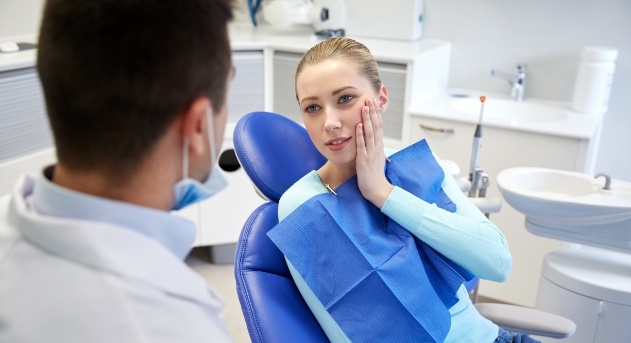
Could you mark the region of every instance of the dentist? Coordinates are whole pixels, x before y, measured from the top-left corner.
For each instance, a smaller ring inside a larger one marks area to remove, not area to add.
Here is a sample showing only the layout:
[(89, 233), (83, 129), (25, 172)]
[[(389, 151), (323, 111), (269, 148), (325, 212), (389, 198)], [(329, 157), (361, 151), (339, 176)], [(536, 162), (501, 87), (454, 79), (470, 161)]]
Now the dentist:
[(196, 234), (195, 224), (169, 213), (215, 194), (222, 184), (221, 175), (212, 170), (223, 138), (227, 114), (226, 95), (233, 73), (227, 23), (232, 17), (232, 2), (228, 0), (157, 1), (153, 0), (112, 1), (108, 0), (48, 0), (45, 4), (38, 42), (37, 66), (46, 101), (48, 115), (55, 141), (58, 163), (35, 175), (24, 176), (15, 187), (9, 203), (0, 207), (0, 342), (225, 342), (230, 340), (221, 316), (222, 300), (183, 260), (190, 250)]

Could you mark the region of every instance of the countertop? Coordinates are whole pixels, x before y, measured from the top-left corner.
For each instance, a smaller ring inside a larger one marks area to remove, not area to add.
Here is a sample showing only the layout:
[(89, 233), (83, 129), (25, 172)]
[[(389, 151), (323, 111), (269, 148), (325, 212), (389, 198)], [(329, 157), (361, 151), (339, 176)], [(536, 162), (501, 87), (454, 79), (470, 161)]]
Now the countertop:
[[(232, 49), (236, 51), (259, 50), (269, 48), (288, 52), (303, 53), (322, 39), (314, 35), (312, 30), (300, 27), (291, 29), (277, 29), (270, 26), (260, 26), (255, 28), (251, 24), (236, 23), (228, 25)], [(374, 39), (348, 36), (357, 39), (367, 46), (379, 61), (394, 63), (407, 63), (413, 61), (421, 53), (441, 45), (450, 44), (448, 41), (425, 39), (412, 42)], [(36, 49), (10, 53), (0, 53), (0, 72), (9, 70), (34, 67), (36, 59)], [(36, 35), (23, 35), (25, 36), (0, 37), (0, 42), (14, 41), (21, 42), (36, 43), (37, 39)]]
[[(0, 72), (17, 69), (32, 67), (35, 65), (36, 55), (36, 49), (29, 49), (29, 50), (7, 53), (0, 53)], [(20, 36), (0, 37), (0, 42), (36, 43), (36, 37), (32, 35), (26, 35), (24, 36)]]
[[(522, 121), (483, 115), (483, 126), (490, 126), (557, 136), (581, 139), (592, 139), (598, 134), (603, 115), (587, 114), (579, 113), (573, 110), (570, 103), (530, 98), (525, 98), (524, 103), (536, 104), (548, 107), (563, 115), (563, 119), (558, 120)], [(476, 99), (483, 94), (487, 97), (486, 104), (496, 99), (509, 100), (508, 95), (482, 92), (464, 89), (449, 89), (442, 93), (429, 99), (421, 101), (413, 101), (408, 111), (411, 116), (421, 116), (438, 119), (476, 124), (478, 123), (480, 106), (478, 102), (472, 110), (476, 115), (464, 113), (453, 108), (450, 104), (453, 100), (468, 98)]]

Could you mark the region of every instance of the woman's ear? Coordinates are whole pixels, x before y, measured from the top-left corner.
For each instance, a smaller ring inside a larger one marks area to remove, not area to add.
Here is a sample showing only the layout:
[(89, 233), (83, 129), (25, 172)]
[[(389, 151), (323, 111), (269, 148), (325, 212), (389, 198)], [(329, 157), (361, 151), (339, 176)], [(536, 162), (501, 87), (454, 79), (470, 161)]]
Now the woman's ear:
[(210, 102), (208, 98), (200, 97), (194, 100), (189, 107), (188, 106), (182, 115), (183, 117), (182, 133), (183, 137), (187, 139), (189, 147), (190, 153), (194, 155), (202, 154), (206, 148), (207, 144), (207, 140), (204, 135), (204, 125), (207, 108), (210, 106)]
[(388, 99), (387, 90), (385, 85), (381, 85), (379, 92), (379, 112), (383, 114), (387, 110), (388, 104)]

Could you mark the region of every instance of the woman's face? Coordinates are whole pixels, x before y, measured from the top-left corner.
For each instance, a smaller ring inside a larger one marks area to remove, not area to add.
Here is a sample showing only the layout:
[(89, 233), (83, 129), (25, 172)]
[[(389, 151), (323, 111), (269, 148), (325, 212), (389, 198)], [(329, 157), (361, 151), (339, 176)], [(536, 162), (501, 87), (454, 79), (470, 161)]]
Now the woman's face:
[(339, 59), (328, 59), (304, 68), (297, 78), (296, 87), (300, 109), (305, 126), (316, 148), (330, 161), (339, 165), (354, 163), (356, 154), (356, 145), (355, 136), (357, 124), (361, 122), (361, 111), (367, 99), (377, 99), (380, 103), (380, 111), (384, 110), (387, 99), (384, 86), (382, 86), (380, 92), (376, 92), (367, 77), (359, 73), (358, 68), (351, 62)]

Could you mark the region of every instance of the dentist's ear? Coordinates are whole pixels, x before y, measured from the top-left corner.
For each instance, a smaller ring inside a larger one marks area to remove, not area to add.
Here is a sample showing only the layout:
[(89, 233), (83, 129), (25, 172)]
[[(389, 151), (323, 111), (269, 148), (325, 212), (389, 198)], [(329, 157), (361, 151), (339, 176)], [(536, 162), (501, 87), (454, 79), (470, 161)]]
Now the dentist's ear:
[(385, 85), (381, 85), (379, 92), (378, 101), (379, 99), (379, 111), (382, 115), (387, 110), (388, 104), (388, 99), (387, 90)]
[(199, 97), (194, 100), (188, 108), (187, 107), (182, 115), (182, 136), (187, 139), (189, 147), (189, 151), (191, 155), (200, 155), (204, 153), (207, 146), (207, 139), (204, 135), (204, 128), (206, 117), (206, 112), (210, 105), (210, 99), (203, 97)]

